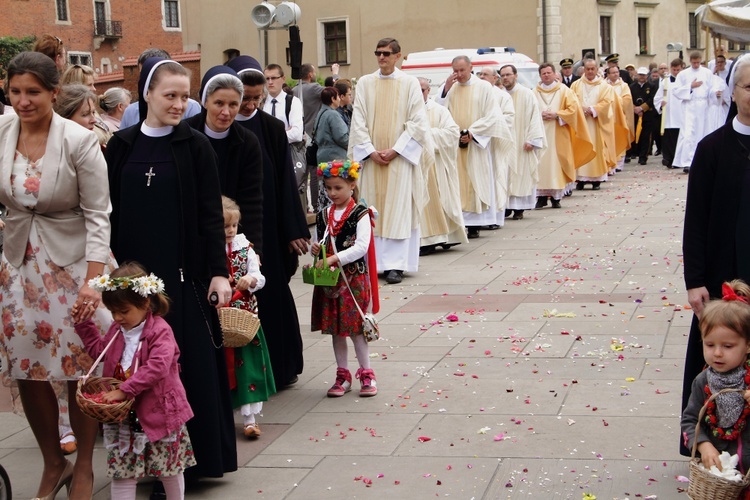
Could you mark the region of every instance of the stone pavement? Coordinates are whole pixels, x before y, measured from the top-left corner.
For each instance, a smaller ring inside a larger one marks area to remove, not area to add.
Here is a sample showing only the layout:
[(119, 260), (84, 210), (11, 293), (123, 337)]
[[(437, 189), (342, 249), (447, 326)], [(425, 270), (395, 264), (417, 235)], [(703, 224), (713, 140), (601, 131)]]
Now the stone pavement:
[[(599, 191), (583, 190), (563, 200), (563, 209), (528, 210), (523, 221), (509, 220), (500, 231), (482, 231), (481, 239), (421, 259), (420, 272), (407, 277), (400, 286), (381, 286), (381, 340), (371, 345), (371, 356), (380, 391), (376, 398), (360, 399), (356, 390), (336, 400), (325, 397), (336, 371), (329, 338), (309, 332), (311, 288), (296, 277), (292, 282), (305, 340), (305, 369), (297, 385), (274, 396), (266, 405), (261, 422), (263, 436), (256, 442), (245, 441), (237, 427), (241, 469), (221, 479), (205, 481), (188, 493), (187, 498), (341, 499), (358, 498), (581, 498), (588, 492), (600, 499), (685, 498), (686, 484), (675, 477), (688, 475), (687, 461), (677, 453), (681, 381), (684, 352), (691, 317), (682, 280), (681, 245), (686, 179), (681, 171), (663, 169), (658, 156), (642, 167), (630, 163)], [(17, 498), (29, 498), (35, 493), (40, 459), (26, 421), (6, 411), (0, 414), (0, 462), (9, 472)], [(95, 451), (97, 500), (109, 498), (102, 448)], [(138, 498), (148, 498), (149, 485), (141, 485)], [(350, 349), (350, 368), (357, 365)]]

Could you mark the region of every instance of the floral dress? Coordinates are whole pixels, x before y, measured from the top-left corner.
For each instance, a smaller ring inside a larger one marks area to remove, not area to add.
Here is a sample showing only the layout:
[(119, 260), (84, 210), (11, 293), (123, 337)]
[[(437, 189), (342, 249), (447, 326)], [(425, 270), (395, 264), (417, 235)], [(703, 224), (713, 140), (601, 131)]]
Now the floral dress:
[[(267, 401), (270, 396), (276, 393), (276, 388), (267, 343), (261, 326), (253, 340), (245, 346), (238, 348), (225, 348), (233, 408), (237, 409), (243, 405)], [(255, 252), (250, 248), (250, 244), (243, 234), (238, 234), (227, 251), (227, 259), (230, 272), (230, 280), (233, 287), (240, 278), (249, 274), (257, 278), (261, 277)], [(254, 294), (246, 291), (241, 298), (230, 303), (228, 307), (235, 307), (258, 314), (257, 300)]]
[[(171, 476), (183, 473), (185, 469), (197, 465), (185, 423), (176, 431), (164, 438), (152, 443), (148, 439), (140, 425), (135, 412), (131, 411), (129, 416), (118, 424), (103, 424), (103, 442), (107, 452), (107, 476), (116, 479)], [(124, 370), (119, 362), (115, 370), (115, 379), (126, 380), (130, 374), (129, 370)]]
[[(3, 366), (5, 379), (52, 380), (75, 380), (86, 373), (93, 363), (73, 329), (71, 310), (87, 273), (87, 263), (84, 257), (67, 267), (60, 267), (53, 263), (47, 253), (43, 240), (32, 223), (25, 255), (21, 267), (17, 268), (10, 264), (3, 255), (0, 264), (0, 304), (3, 330), (0, 334), (0, 352), (7, 360), (7, 366)], [(11, 178), (12, 195), (27, 208), (36, 207), (41, 182), (46, 182), (42, 165), (43, 157), (33, 163), (16, 151)], [(101, 304), (92, 319), (101, 330), (112, 321), (110, 313)]]

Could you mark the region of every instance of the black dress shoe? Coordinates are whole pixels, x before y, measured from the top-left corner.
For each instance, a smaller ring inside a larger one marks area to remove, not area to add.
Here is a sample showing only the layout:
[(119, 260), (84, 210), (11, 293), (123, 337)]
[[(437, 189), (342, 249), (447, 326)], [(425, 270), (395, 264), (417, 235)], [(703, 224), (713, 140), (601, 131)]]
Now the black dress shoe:
[(515, 212), (512, 218), (514, 220), (522, 220), (524, 216), (523, 213), (525, 211), (521, 210), (516, 210), (513, 212)]
[(545, 196), (539, 196), (538, 198), (537, 196), (537, 201), (535, 207), (536, 209), (540, 209), (546, 207), (547, 205), (547, 197)]
[(654, 154), (655, 156), (659, 156), (663, 154), (662, 153), (661, 150), (657, 150)]
[(643, 160), (639, 160), (638, 164), (641, 165), (646, 165), (647, 163), (647, 161)]
[(601, 182), (593, 182), (592, 185), (592, 190), (599, 190)]
[(624, 159), (624, 163), (630, 163), (631, 159), (629, 157), (625, 157)]
[(479, 238), (479, 228), (475, 227), (468, 227), (467, 230), (467, 235), (469, 239), (472, 239)]
[(403, 272), (399, 270), (391, 270), (387, 273), (386, 278), (386, 282), (389, 284), (397, 284), (401, 282), (402, 282), (403, 276)]
[(428, 246), (424, 246), (420, 247), (420, 250), (419, 255), (422, 256), (426, 256), (435, 253), (437, 245), (426, 245)]
[(508, 209), (506, 209), (504, 214), (505, 218), (506, 218), (510, 217), (513, 211), (514, 210)]
[(561, 207), (561, 205), (560, 200), (552, 199), (552, 208), (556, 209), (560, 209)]
[(576, 189), (579, 190), (583, 190), (586, 183), (579, 181), (577, 182), (576, 183)]
[(683, 169), (683, 173), (688, 174), (690, 170), (690, 167), (684, 167)]
[[(482, 226), (482, 229), (491, 230), (496, 230), (500, 229), (500, 226), (496, 224), (490, 224), (492, 225)], [(506, 217), (510, 216), (506, 214), (505, 217)]]

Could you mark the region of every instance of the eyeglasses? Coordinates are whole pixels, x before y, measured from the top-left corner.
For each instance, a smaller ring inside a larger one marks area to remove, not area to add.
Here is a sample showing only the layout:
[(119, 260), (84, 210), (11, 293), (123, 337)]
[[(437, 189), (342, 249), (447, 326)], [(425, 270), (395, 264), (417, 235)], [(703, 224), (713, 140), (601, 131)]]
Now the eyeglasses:
[(59, 45), (63, 45), (63, 40), (60, 38), (56, 36), (53, 37), (57, 40), (57, 41)]
[(744, 90), (746, 92), (750, 93), (750, 84), (746, 85), (743, 85), (735, 84), (735, 87), (737, 87)]
[(282, 76), (268, 76), (265, 78), (269, 81), (274, 81), (283, 78)]
[(376, 56), (377, 57), (383, 56), (384, 57), (389, 57), (395, 53), (396, 52), (388, 51), (381, 51), (377, 50), (373, 52)]
[(261, 101), (263, 96), (261, 95), (262, 96), (251, 97), (247, 96), (243, 96), (242, 101), (243, 102), (256, 102), (256, 103)]

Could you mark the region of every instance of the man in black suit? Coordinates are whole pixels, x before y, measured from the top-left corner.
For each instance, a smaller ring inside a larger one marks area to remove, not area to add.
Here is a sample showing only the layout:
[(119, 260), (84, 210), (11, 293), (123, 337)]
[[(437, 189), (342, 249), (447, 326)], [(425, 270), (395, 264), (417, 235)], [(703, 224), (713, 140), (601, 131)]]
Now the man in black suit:
[[(613, 53), (606, 57), (605, 61), (609, 67), (615, 66), (619, 66), (619, 53)], [(633, 84), (633, 80), (631, 77), (629, 72), (625, 69), (620, 69), (620, 76), (623, 81), (629, 85)]]
[(572, 86), (570, 85), (581, 77), (573, 75), (573, 67), (574, 61), (570, 58), (566, 58), (560, 61), (562, 80), (561, 78), (562, 83), (568, 87)]
[[(657, 90), (656, 86), (648, 82), (649, 70), (645, 67), (639, 67), (637, 71), (637, 82), (630, 85), (634, 108), (635, 115), (636, 139), (637, 143), (633, 146), (638, 155), (639, 165), (646, 165), (647, 158), (651, 147), (651, 135), (656, 128), (658, 114), (655, 109), (653, 100)], [(639, 125), (641, 129), (639, 135), (638, 132)]]

